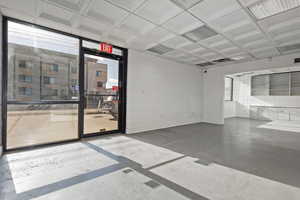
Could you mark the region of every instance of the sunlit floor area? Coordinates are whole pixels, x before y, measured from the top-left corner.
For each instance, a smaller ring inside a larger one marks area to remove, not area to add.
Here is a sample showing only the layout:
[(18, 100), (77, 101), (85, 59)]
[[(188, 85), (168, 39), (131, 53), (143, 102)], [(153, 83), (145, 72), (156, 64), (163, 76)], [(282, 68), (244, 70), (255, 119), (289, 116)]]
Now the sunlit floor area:
[[(41, 110), (10, 111), (8, 114), (7, 127), (7, 147), (10, 149), (54, 142), (69, 140), (78, 138), (78, 117), (77, 106), (72, 110), (69, 109), (65, 110), (52, 110), (48, 108)], [(111, 114), (98, 112), (92, 113), (90, 112), (85, 114), (84, 123), (84, 132), (85, 134), (118, 129), (118, 122)]]
[(164, 199), (237, 200), (300, 200), (300, 133), (259, 127), (267, 122), (236, 118), (226, 119), (225, 126), (202, 123), (177, 127), (130, 135), (114, 135), (73, 143), (66, 144), (28, 151), (6, 154), (0, 161), (0, 200), (18, 199), (22, 200), (37, 199), (41, 200), (54, 199), (97, 199), (117, 200), (124, 199), (132, 200), (143, 199)]

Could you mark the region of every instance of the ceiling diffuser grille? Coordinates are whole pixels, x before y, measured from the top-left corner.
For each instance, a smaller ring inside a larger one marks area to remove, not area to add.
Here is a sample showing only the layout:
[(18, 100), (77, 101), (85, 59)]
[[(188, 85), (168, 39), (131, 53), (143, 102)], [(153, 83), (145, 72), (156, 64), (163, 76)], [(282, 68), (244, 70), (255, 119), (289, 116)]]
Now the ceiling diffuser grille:
[(159, 45), (154, 46), (151, 48), (150, 48), (146, 50), (154, 53), (159, 54), (161, 55), (164, 54), (173, 50), (173, 49), (168, 47), (161, 44), (157, 44)]
[(215, 31), (204, 25), (205, 26), (202, 26), (189, 32), (184, 34), (183, 36), (185, 36), (185, 37), (190, 39), (191, 40), (196, 42), (202, 40), (206, 39), (213, 36), (217, 35), (217, 33)]

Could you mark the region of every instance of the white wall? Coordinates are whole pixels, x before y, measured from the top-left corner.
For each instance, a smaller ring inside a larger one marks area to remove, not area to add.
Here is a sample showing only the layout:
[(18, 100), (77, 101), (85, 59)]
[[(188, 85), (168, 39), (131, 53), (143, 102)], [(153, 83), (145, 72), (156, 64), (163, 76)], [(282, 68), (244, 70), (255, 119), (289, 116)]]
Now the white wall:
[(227, 118), (236, 117), (236, 101), (224, 101), (224, 118)]
[(298, 54), (294, 54), (283, 56), (278, 57), (271, 59), (265, 59), (257, 61), (250, 62), (230, 65), (217, 67), (208, 69), (203, 78), (204, 78), (203, 101), (203, 121), (209, 123), (224, 124), (224, 103), (223, 99), (224, 95), (224, 76), (236, 73), (254, 71), (262, 70), (266, 69), (270, 69), (295, 66), (294, 62), (294, 58), (300, 57), (300, 53), (296, 53)]
[(202, 74), (200, 69), (195, 66), (180, 64), (154, 56), (132, 50), (129, 50), (128, 65), (127, 114), (127, 133), (132, 133), (163, 128), (193, 123), (201, 122), (202, 92)]

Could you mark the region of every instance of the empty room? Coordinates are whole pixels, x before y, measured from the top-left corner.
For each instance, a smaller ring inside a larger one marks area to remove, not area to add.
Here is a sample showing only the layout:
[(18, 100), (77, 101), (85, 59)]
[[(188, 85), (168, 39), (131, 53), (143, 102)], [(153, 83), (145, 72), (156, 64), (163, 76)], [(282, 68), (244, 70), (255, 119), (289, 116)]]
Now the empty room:
[(0, 200), (64, 200), (69, 199), (86, 200), (300, 200), (300, 0), (72, 0), (0, 0), (0, 97)]

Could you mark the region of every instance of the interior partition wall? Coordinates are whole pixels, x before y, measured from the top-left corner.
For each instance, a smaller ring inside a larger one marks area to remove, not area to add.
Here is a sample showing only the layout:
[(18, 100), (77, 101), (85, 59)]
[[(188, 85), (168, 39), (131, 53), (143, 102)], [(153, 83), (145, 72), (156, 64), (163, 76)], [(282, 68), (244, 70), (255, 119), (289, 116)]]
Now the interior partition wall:
[[(4, 150), (12, 150), (77, 140), (83, 137), (112, 133), (125, 133), (126, 119), (126, 88), (127, 66), (127, 49), (111, 45), (112, 52), (104, 52), (99, 49), (101, 42), (66, 33), (15, 19), (3, 17), (3, 59), (2, 88), (3, 92), (2, 99), (2, 130), (4, 134), (3, 141)], [(87, 127), (93, 127), (91, 134), (84, 134)]]

